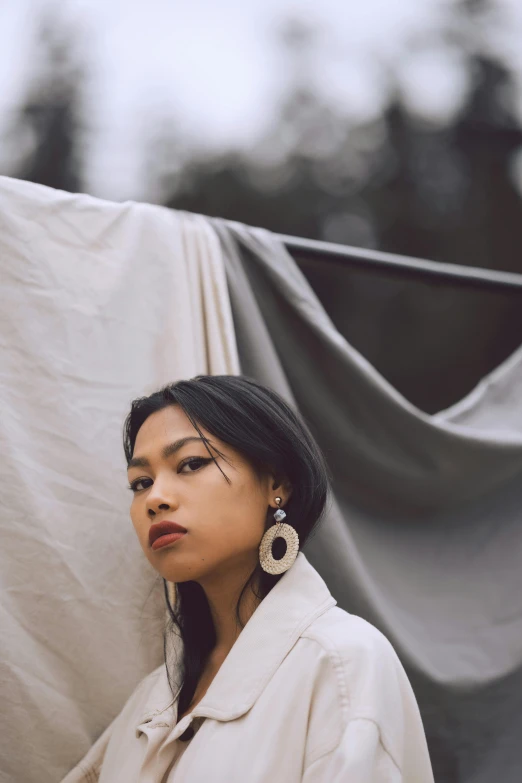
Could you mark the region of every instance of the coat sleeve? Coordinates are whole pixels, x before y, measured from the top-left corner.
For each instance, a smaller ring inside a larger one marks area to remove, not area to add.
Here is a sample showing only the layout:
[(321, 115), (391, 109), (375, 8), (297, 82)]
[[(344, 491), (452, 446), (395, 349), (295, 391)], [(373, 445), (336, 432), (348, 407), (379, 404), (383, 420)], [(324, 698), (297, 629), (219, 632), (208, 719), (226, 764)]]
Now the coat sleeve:
[(105, 754), (116, 721), (115, 717), (90, 748), (86, 754), (62, 780), (61, 783), (97, 783)]
[[(347, 724), (340, 741), (334, 749), (314, 760), (305, 768), (302, 783), (407, 783), (397, 765), (383, 745), (381, 740), (379, 728), (374, 721), (367, 719), (353, 719)], [(414, 783), (429, 783), (429, 779), (421, 774)]]

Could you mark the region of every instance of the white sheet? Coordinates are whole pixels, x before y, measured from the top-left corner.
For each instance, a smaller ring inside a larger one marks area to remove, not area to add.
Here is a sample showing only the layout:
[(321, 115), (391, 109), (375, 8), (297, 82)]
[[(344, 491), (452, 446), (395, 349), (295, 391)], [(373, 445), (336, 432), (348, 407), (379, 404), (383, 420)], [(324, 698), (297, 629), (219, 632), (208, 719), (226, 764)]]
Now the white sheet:
[(163, 661), (164, 600), (162, 582), (141, 551), (127, 512), (130, 503), (122, 444), (122, 425), (133, 397), (149, 393), (162, 384), (202, 373), (239, 374), (240, 370), (221, 250), (216, 234), (204, 218), (135, 202), (118, 204), (83, 195), (76, 195), (0, 176), (0, 268), (1, 272), (0, 361), (2, 486), (0, 568), (1, 587), (0, 696), (2, 700), (0, 740), (0, 780), (4, 783), (54, 783), (64, 776), (119, 711), (136, 684)]

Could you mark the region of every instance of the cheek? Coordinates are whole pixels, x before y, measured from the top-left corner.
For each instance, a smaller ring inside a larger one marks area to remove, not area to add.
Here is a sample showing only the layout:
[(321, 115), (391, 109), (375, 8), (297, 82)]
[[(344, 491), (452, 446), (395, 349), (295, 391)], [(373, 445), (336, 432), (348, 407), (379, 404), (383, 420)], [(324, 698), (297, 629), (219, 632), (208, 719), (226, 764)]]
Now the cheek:
[(200, 496), (199, 519), (195, 519), (193, 530), (194, 534), (204, 539), (205, 543), (227, 548), (237, 546), (241, 548), (255, 546), (263, 535), (265, 527), (266, 511), (262, 502), (255, 492), (251, 490), (245, 493), (239, 492), (235, 493), (232, 499), (230, 495), (213, 492), (206, 499)]

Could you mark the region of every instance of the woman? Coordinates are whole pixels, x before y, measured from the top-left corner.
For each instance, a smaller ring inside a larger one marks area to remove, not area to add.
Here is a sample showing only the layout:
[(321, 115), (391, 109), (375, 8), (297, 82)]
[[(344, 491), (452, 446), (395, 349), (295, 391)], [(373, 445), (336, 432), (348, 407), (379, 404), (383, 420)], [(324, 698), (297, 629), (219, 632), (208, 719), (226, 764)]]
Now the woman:
[[(166, 386), (152, 395), (134, 400), (124, 426), (124, 447), (132, 496), (130, 516), (144, 554), (163, 579), (170, 620), (164, 634), (165, 662), (141, 681), (120, 712), (63, 783), (305, 783), (434, 783), (421, 717), (408, 678), (387, 638), (370, 623), (337, 607), (323, 579), (300, 551), (324, 512), (329, 486), (329, 473), (322, 454), (305, 423), (277, 393), (247, 377), (202, 375)], [(174, 606), (169, 597), (168, 583), (175, 583)]]

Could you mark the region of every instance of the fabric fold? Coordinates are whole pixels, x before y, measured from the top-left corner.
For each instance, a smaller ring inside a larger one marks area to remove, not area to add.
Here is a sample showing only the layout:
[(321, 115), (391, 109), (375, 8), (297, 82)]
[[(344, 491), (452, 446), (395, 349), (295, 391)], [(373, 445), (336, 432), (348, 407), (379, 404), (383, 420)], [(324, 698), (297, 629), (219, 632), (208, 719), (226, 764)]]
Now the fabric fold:
[(518, 609), (522, 585), (521, 559), (522, 553), (522, 354), (520, 350), (487, 378), (462, 403), (432, 417), (413, 406), (338, 332), (310, 285), (282, 244), (268, 231), (214, 218), (212, 222), (222, 241), (242, 372), (280, 392), (304, 417), (325, 454), (333, 477), (329, 513), (304, 550), (344, 609), (372, 622), (393, 642), (415, 690), (429, 742), (436, 780), (442, 783), (488, 783), (494, 775), (512, 783), (517, 782), (522, 761), (518, 739), (522, 725), (519, 682), (522, 674), (522, 613)]
[(2, 631), (0, 638), (0, 679), (3, 708), (0, 737), (1, 779), (31, 783), (55, 783), (107, 728), (136, 684), (163, 661), (164, 594), (162, 581), (143, 556), (128, 514), (130, 502), (122, 444), (122, 425), (133, 398), (149, 393), (165, 383), (200, 374), (238, 374), (240, 370), (221, 246), (212, 225), (201, 217), (136, 202), (115, 203), (0, 176), (1, 356), (0, 382), (2, 409), (0, 428), (4, 490), (0, 520), (2, 545), (0, 552)]

